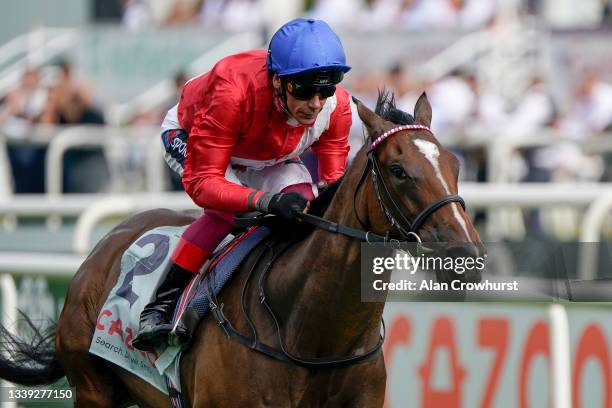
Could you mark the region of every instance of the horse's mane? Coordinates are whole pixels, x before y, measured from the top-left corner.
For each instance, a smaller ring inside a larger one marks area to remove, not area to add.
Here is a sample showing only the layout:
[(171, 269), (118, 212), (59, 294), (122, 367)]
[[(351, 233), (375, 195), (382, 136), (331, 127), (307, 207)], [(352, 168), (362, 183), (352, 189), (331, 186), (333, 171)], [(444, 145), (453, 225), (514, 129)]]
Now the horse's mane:
[(397, 108), (395, 102), (395, 97), (394, 93), (384, 88), (378, 91), (378, 97), (375, 109), (375, 113), (385, 120), (401, 125), (408, 125), (414, 123), (414, 118), (412, 115)]

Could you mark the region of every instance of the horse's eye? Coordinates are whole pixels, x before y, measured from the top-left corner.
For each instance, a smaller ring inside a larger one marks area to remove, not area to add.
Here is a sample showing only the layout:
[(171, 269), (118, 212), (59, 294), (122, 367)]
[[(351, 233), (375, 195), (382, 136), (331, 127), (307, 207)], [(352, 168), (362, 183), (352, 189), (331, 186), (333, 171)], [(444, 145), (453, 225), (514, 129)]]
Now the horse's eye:
[(392, 164), (391, 163), (390, 169), (391, 173), (396, 177), (400, 179), (405, 179), (407, 176), (402, 166), (396, 163)]

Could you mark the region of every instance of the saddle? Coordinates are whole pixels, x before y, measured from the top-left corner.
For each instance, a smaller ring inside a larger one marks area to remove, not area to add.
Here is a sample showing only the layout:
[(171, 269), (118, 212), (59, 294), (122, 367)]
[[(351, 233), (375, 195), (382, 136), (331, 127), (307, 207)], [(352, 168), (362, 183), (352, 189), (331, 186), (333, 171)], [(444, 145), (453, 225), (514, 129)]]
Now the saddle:
[[(291, 234), (286, 234), (287, 222), (274, 215), (265, 215), (261, 213), (248, 213), (236, 217), (233, 234), (234, 238), (215, 251), (203, 267), (203, 272), (198, 277), (195, 283), (189, 286), (182, 296), (175, 311), (173, 320), (174, 328), (173, 333), (177, 332), (193, 334), (200, 321), (213, 306), (210, 299), (215, 299), (223, 287), (229, 280), (247, 256), (260, 244), (265, 241), (271, 241), (279, 245), (283, 243), (294, 242), (300, 238), (303, 234), (295, 235), (295, 228)], [(171, 344), (184, 347), (189, 343), (190, 338), (180, 337), (170, 335)]]

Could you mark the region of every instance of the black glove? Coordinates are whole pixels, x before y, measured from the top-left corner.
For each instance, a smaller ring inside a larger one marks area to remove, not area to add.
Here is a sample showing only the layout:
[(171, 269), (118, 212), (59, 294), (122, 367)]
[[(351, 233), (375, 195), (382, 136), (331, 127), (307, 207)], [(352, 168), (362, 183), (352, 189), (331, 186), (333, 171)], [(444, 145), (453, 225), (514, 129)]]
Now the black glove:
[(256, 203), (256, 208), (261, 211), (278, 215), (285, 219), (292, 219), (297, 213), (301, 213), (306, 208), (308, 201), (298, 193), (294, 192), (288, 193), (279, 193), (272, 195), (270, 193), (266, 193), (259, 198)]

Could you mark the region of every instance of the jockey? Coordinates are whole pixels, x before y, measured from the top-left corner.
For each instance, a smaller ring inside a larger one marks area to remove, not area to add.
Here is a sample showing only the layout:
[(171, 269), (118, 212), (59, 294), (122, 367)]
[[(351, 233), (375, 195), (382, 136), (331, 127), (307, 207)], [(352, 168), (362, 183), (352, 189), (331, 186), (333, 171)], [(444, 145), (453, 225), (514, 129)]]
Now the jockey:
[(310, 174), (298, 157), (310, 146), (318, 158), (319, 183), (328, 184), (340, 178), (345, 170), (349, 148), (348, 139), (351, 122), (351, 111), (348, 92), (337, 85), (351, 68), (345, 64), (345, 54), (339, 38), (324, 21), (309, 19), (295, 19), (282, 26), (271, 39), (267, 53), (263, 50), (245, 52), (222, 59), (211, 70), (187, 82), (182, 92), (179, 103), (169, 111), (162, 125), (162, 138), (167, 164), (181, 175), (186, 191), (196, 204), (205, 209), (204, 214), (186, 229), (171, 257), (174, 262), (151, 302), (144, 309), (141, 315), (138, 335), (132, 342), (136, 348), (150, 352), (165, 342), (172, 327), (170, 323), (179, 296), (219, 243), (231, 231), (235, 213), (257, 210), (290, 219), (298, 212), (305, 212), (316, 193)]

